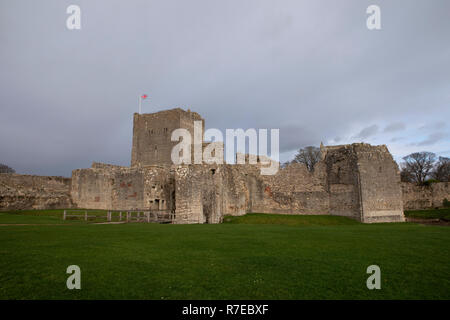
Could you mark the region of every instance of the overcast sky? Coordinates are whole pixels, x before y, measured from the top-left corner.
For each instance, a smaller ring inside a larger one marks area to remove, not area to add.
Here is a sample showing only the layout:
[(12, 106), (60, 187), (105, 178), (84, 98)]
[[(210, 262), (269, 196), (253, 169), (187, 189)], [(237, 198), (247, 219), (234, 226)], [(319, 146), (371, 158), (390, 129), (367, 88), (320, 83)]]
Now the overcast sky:
[[(18, 173), (71, 176), (71, 169), (90, 167), (92, 161), (130, 165), (133, 113), (138, 111), (138, 94), (147, 93), (150, 97), (142, 104), (145, 113), (176, 107), (188, 108), (201, 114), (206, 119), (206, 128), (280, 128), (281, 161), (288, 160), (298, 148), (308, 145), (341, 144), (364, 141), (373, 144), (386, 144), (396, 160), (412, 152), (427, 150), (445, 156), (450, 154), (450, 1), (320, 0), (219, 0), (123, 0), (119, 1), (107, 0), (0, 0), (0, 162), (15, 168)], [(366, 26), (366, 9), (371, 3), (381, 7), (381, 30), (369, 31)], [(68, 30), (66, 9), (71, 3), (81, 7), (81, 30)]]

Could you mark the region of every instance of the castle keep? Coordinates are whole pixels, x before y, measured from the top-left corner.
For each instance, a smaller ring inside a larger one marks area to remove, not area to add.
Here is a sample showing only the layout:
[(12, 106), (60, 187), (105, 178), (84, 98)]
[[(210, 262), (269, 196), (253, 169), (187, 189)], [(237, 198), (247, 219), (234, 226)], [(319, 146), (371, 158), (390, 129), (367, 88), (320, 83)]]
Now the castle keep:
[(178, 108), (150, 114), (134, 114), (133, 123), (133, 137), (131, 166), (168, 165), (172, 165), (171, 154), (172, 149), (178, 142), (172, 142), (171, 137), (172, 131), (181, 128), (187, 129), (193, 137), (194, 133), (194, 121), (201, 121), (204, 129), (204, 121), (199, 114), (190, 111), (186, 112)]
[(91, 168), (74, 170), (72, 174), (71, 199), (78, 208), (122, 210), (162, 210), (172, 212), (176, 223), (220, 223), (225, 215), (241, 215), (251, 212), (290, 214), (328, 214), (346, 216), (366, 223), (404, 221), (401, 183), (398, 168), (386, 146), (373, 146), (361, 143), (349, 145), (321, 147), (322, 158), (311, 173), (303, 164), (293, 164), (281, 169), (274, 175), (260, 175), (260, 164), (206, 164), (174, 165), (171, 160), (171, 150), (178, 142), (171, 141), (171, 131), (180, 128), (186, 129), (193, 135), (194, 121), (204, 121), (199, 114), (177, 108), (150, 114), (134, 114), (133, 141), (131, 167), (126, 167), (94, 163)]

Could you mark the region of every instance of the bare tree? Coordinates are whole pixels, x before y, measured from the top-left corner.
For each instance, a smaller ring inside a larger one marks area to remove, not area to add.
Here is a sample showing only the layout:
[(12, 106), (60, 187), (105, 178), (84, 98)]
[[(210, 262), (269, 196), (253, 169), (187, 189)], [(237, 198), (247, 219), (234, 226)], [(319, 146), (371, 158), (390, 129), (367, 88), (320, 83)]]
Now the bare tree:
[(320, 148), (312, 146), (308, 146), (302, 149), (299, 149), (297, 153), (292, 161), (292, 163), (304, 163), (309, 171), (313, 171), (316, 164), (320, 161), (321, 155), (321, 153)]
[(6, 165), (0, 163), (0, 173), (15, 173), (15, 170)]
[(449, 182), (450, 180), (450, 158), (446, 157), (439, 157), (439, 160), (434, 167), (430, 175), (431, 175), (432, 178), (442, 182)]
[(414, 178), (411, 172), (410, 172), (406, 169), (405, 169), (402, 164), (401, 168), (400, 177), (402, 182), (414, 182)]
[(405, 176), (410, 175), (413, 181), (419, 184), (423, 184), (433, 168), (436, 157), (435, 153), (429, 152), (416, 152), (403, 157), (404, 162), (402, 164), (402, 171), (406, 171)]

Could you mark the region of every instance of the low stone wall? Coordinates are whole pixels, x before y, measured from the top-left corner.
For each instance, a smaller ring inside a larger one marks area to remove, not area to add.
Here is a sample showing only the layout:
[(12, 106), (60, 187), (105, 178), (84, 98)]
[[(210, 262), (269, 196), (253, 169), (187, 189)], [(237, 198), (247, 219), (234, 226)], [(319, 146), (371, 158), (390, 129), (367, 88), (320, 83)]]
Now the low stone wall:
[(433, 183), (428, 186), (419, 186), (415, 184), (411, 183), (403, 182), (402, 185), (403, 201), (403, 205), (405, 210), (410, 210), (425, 209), (439, 207), (443, 207), (443, 201), (445, 198), (450, 201), (450, 182)]
[(71, 179), (62, 177), (25, 175), (15, 174), (0, 174), (0, 211), (11, 210), (38, 209), (70, 208), (73, 206), (70, 195)]

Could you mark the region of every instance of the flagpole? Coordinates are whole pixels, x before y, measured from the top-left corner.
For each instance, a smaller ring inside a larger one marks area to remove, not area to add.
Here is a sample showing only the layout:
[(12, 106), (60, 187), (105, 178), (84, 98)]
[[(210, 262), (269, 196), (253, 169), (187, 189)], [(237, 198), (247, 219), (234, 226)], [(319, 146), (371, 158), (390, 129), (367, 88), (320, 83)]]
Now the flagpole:
[(139, 114), (141, 114), (141, 103), (142, 99), (140, 95), (139, 96)]

